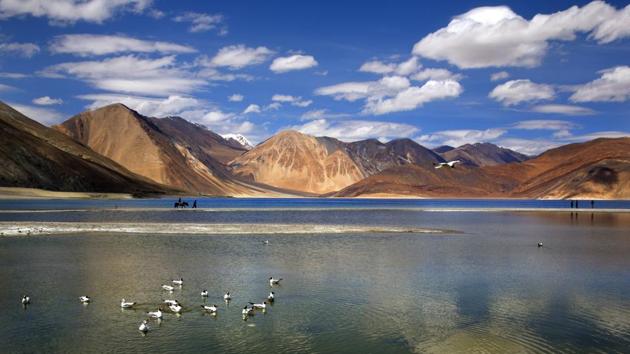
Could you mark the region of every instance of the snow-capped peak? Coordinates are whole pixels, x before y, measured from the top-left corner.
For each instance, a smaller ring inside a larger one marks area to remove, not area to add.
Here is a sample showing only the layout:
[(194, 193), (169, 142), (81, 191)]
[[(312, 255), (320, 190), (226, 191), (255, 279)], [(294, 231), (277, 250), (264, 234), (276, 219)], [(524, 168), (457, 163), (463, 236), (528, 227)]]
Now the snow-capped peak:
[(222, 137), (227, 140), (230, 141), (234, 141), (238, 143), (247, 149), (251, 149), (253, 148), (253, 144), (244, 136), (240, 134), (223, 134)]

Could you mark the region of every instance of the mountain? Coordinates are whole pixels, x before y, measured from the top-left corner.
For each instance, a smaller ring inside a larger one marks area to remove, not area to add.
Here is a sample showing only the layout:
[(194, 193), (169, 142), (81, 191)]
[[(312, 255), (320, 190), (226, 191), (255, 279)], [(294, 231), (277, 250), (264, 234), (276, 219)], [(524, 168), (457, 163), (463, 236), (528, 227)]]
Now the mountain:
[(388, 168), (408, 164), (417, 164), (429, 166), (436, 162), (444, 161), (440, 156), (409, 139), (399, 139), (385, 143), (372, 139), (348, 143), (329, 137), (314, 137), (294, 131), (284, 131), (267, 140), (229, 163), (233, 173), (245, 179), (273, 186), (307, 193), (324, 194), (336, 191)]
[(230, 178), (223, 163), (245, 152), (243, 148), (236, 146), (201, 126), (193, 124), (183, 119), (174, 117), (161, 119), (145, 117), (121, 104), (114, 104), (94, 110), (85, 112), (73, 117), (54, 128), (91, 148), (95, 151), (117, 162), (131, 171), (146, 177), (156, 182), (190, 192), (217, 195), (237, 195), (250, 192), (250, 188)]
[(230, 142), (234, 143), (243, 148), (247, 150), (249, 150), (253, 148), (253, 144), (244, 136), (240, 134), (223, 134), (222, 137), (229, 142)]
[(459, 160), (466, 165), (479, 167), (496, 165), (515, 162), (521, 162), (526, 160), (530, 157), (512, 150), (500, 147), (490, 143), (476, 143), (474, 144), (466, 144), (453, 149), (447, 150), (441, 147), (442, 152), (440, 154), (444, 159), (450, 161), (455, 160)]
[(176, 191), (155, 183), (130, 171), (117, 163), (95, 152), (87, 147), (52, 129), (44, 126), (28, 118), (4, 103), (0, 102), (0, 166), (0, 186), (11, 187), (37, 188), (58, 191), (113, 193), (130, 193), (136, 195), (156, 194)]
[(230, 164), (233, 173), (238, 176), (249, 181), (267, 184), (275, 187), (310, 193), (320, 194), (335, 191), (360, 180), (364, 177), (360, 167), (341, 149), (333, 141), (322, 140), (294, 131), (289, 130), (281, 132), (261, 143), (249, 151), (233, 160)]
[(546, 152), (533, 159), (514, 163), (481, 167), (462, 165), (452, 169), (435, 169), (414, 165), (406, 165), (388, 169), (364, 179), (333, 194), (338, 197), (379, 196), (451, 197), (496, 198), (545, 198), (554, 199), (571, 198), (594, 199), (630, 199), (630, 137), (611, 139), (598, 139), (583, 143), (566, 145)]
[(455, 149), (456, 148), (448, 145), (443, 145), (438, 147), (437, 147), (431, 150), (435, 152), (435, 153), (442, 154), (448, 151)]

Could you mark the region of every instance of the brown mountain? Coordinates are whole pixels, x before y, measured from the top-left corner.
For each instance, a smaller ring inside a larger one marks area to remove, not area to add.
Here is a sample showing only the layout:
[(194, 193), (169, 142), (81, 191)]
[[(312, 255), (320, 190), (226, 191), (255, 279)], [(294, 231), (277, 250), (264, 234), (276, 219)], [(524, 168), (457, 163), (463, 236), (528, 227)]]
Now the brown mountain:
[(97, 152), (119, 163), (131, 171), (144, 176), (156, 182), (191, 192), (218, 195), (237, 195), (251, 193), (251, 188), (230, 178), (226, 172), (224, 163), (245, 151), (204, 128), (188, 122), (180, 118), (166, 118), (162, 119), (145, 117), (121, 104), (115, 104), (79, 114), (54, 128), (88, 146)]
[(524, 162), (482, 167), (461, 166), (453, 169), (435, 169), (414, 165), (406, 165), (388, 169), (345, 188), (333, 195), (345, 197), (368, 196), (465, 197), (472, 197), (476, 198), (491, 197), (543, 198), (630, 199), (630, 137), (616, 139), (598, 139), (584, 143), (568, 145), (547, 151), (536, 158)]
[(28, 118), (0, 101), (0, 166), (0, 186), (13, 187), (40, 188), (54, 191), (131, 193), (137, 195), (141, 195), (170, 192), (175, 190), (157, 184), (131, 172), (117, 163), (97, 153), (63, 134), (42, 125)]
[(310, 193), (320, 194), (335, 191), (360, 180), (364, 177), (360, 167), (352, 160), (342, 148), (342, 143), (333, 139), (320, 139), (290, 130), (278, 133), (232, 161), (230, 165), (234, 174), (244, 179), (261, 183), (280, 188)]
[(439, 154), (446, 160), (450, 161), (455, 160), (459, 160), (466, 165), (479, 167), (496, 165), (515, 162), (521, 162), (530, 158), (525, 155), (509, 149), (500, 147), (490, 143), (476, 143), (474, 144), (466, 144), (453, 149), (447, 150), (442, 147), (443, 152)]

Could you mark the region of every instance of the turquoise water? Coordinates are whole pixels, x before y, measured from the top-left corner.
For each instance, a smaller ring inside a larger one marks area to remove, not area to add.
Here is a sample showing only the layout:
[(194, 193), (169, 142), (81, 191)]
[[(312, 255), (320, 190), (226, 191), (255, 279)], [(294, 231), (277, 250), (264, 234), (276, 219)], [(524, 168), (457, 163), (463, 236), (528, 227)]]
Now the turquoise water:
[[(387, 201), (267, 200), (211, 199), (199, 204), (208, 210), (157, 210), (165, 200), (115, 201), (2, 201), (1, 224), (22, 223), (143, 223), (147, 225), (175, 224), (176, 231), (168, 234), (119, 232), (8, 236), (0, 237), (0, 339), (2, 353), (35, 352), (140, 352), (312, 353), (509, 352), (628, 352), (630, 338), (630, 213), (525, 211), (483, 212), (475, 208), (500, 207), (562, 207), (561, 202), (517, 201)], [(437, 234), (373, 232), (345, 233), (315, 233), (307, 228), (294, 234), (261, 234), (272, 225), (352, 225), (453, 230)], [(167, 313), (162, 323), (150, 322), (152, 329), (145, 337), (136, 330), (141, 321), (166, 297), (176, 297), (186, 309), (180, 317)], [(190, 235), (176, 230), (178, 224), (254, 224), (238, 235)], [(248, 301), (261, 302), (270, 290), (267, 280), (271, 275), (285, 279), (275, 290), (278, 299), (266, 314), (259, 313), (244, 322), (239, 312)], [(220, 305), (217, 317), (200, 312), (202, 288), (211, 294), (204, 303)], [(180, 276), (186, 280), (183, 287), (170, 294), (161, 290), (160, 285)], [(119, 303), (121, 298), (139, 302), (134, 310), (120, 310)], [(23, 309), (19, 297), (26, 292), (33, 298), (32, 304)], [(94, 301), (86, 306), (79, 304), (78, 296), (89, 294)], [(234, 299), (228, 306), (220, 299), (225, 291), (231, 291)], [(470, 211), (437, 211), (441, 208), (470, 207)], [(622, 201), (605, 207), (628, 207)]]

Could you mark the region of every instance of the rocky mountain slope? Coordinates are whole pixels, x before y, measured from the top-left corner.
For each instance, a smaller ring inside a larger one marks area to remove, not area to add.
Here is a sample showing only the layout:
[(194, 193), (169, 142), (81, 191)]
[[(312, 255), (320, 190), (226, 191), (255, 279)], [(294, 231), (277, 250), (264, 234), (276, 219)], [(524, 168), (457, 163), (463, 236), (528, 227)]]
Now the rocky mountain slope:
[(500, 147), (490, 143), (476, 143), (474, 144), (466, 144), (453, 149), (447, 149), (442, 147), (440, 155), (446, 160), (450, 161), (455, 160), (460, 160), (463, 164), (477, 167), (498, 165), (515, 162), (521, 162), (530, 158), (525, 155), (512, 150)]
[(53, 128), (88, 146), (95, 151), (119, 163), (131, 171), (144, 176), (156, 182), (191, 192), (218, 195), (237, 195), (251, 193), (251, 188), (231, 179), (226, 173), (223, 163), (244, 152), (242, 148), (238, 147), (206, 129), (179, 118), (166, 118), (162, 119), (145, 117), (121, 104), (115, 104), (82, 113)]
[(170, 192), (174, 192), (174, 189), (152, 182), (147, 179), (133, 173), (119, 164), (97, 153), (63, 134), (42, 125), (28, 118), (0, 101), (0, 181), (0, 186), (13, 187), (38, 188), (55, 191), (118, 193), (131, 193), (135, 195), (143, 195)]

